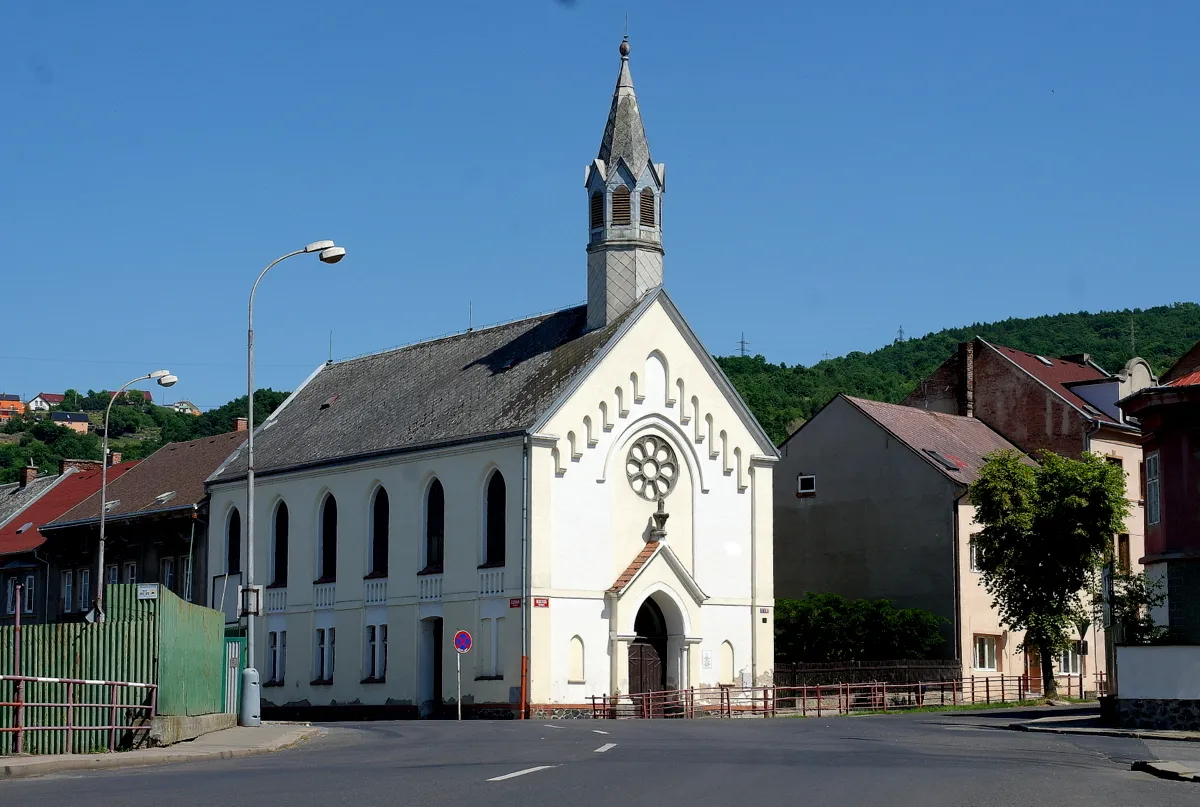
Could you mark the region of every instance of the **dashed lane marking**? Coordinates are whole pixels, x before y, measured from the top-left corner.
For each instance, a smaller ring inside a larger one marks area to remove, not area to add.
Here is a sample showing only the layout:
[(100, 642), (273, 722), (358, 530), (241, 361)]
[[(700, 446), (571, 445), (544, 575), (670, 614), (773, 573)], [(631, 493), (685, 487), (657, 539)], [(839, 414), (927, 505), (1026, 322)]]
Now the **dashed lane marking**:
[(485, 781), (494, 782), (503, 781), (543, 770), (558, 767), (551, 765), (538, 766), (495, 777), (491, 778)]
[(546, 727), (556, 729), (562, 729), (566, 727), (557, 725), (550, 724), (543, 724), (545, 728)]
[(595, 733), (603, 735), (609, 735), (609, 732), (601, 730), (592, 730), (593, 733)]
[(594, 750), (595, 753), (603, 753), (607, 751), (616, 746), (616, 743), (608, 743)]

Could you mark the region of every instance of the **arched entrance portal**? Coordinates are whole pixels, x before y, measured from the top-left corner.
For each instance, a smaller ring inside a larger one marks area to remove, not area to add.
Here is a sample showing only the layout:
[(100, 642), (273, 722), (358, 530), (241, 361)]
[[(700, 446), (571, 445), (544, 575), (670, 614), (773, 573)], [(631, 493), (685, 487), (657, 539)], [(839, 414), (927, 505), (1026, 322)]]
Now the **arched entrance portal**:
[(644, 693), (666, 690), (668, 637), (666, 620), (660, 607), (652, 598), (648, 598), (640, 607), (635, 620), (636, 637), (630, 645), (629, 654), (629, 684), (631, 693)]

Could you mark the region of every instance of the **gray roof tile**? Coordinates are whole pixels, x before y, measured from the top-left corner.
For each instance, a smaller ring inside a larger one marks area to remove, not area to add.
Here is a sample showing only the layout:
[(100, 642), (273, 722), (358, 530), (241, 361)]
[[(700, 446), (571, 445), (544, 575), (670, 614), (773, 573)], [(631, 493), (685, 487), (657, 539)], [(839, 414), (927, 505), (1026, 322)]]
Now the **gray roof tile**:
[[(528, 429), (608, 342), (637, 307), (604, 328), (585, 333), (586, 305), (327, 365), (317, 373), (255, 434), (255, 472), (263, 473), (512, 432)], [(209, 479), (218, 483), (244, 477), (247, 468), (243, 450)]]
[(0, 527), (35, 501), (40, 495), (51, 487), (58, 479), (60, 475), (38, 476), (24, 488), (20, 488), (19, 483), (0, 485)]

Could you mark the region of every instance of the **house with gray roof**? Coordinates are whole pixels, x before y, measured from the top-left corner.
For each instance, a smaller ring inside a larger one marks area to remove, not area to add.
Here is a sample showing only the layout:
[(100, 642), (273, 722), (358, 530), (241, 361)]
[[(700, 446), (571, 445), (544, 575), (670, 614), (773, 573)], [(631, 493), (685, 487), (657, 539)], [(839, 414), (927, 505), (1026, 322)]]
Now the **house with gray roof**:
[(700, 688), (769, 682), (773, 671), (770, 499), (774, 447), (663, 287), (662, 209), (666, 167), (652, 161), (632, 80), (626, 40), (600, 148), (585, 170), (586, 262), (579, 273), (587, 304), (321, 366), (254, 432), (254, 513), (248, 513), (248, 456), (241, 448), (209, 478), (209, 590), (264, 590), (226, 620), (250, 633), (251, 661), (261, 674), (265, 716), (433, 715), (454, 705), (456, 653), (461, 651), (463, 707), (486, 714), (590, 711), (590, 697), (618, 692), (629, 698), (664, 689)]

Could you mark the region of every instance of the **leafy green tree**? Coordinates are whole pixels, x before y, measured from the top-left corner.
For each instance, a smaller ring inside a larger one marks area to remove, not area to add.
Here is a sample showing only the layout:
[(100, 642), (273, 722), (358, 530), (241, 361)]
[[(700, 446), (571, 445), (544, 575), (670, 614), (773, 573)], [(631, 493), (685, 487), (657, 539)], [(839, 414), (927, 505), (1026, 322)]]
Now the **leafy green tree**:
[(921, 659), (930, 657), (946, 643), (942, 630), (947, 621), (921, 609), (898, 609), (888, 600), (847, 599), (837, 594), (809, 592), (802, 600), (778, 599), (775, 605), (776, 660), (787, 662), (813, 662), (861, 660)]
[[(196, 423), (195, 437), (209, 436), (234, 431), (237, 417), (246, 417), (248, 396), (242, 396), (219, 407), (205, 412), (199, 416), (192, 416)], [(255, 390), (255, 423), (260, 424), (277, 408), (286, 400), (290, 393), (267, 388)]]
[(1042, 662), (1043, 690), (1048, 696), (1057, 693), (1051, 660), (1067, 646), (1080, 614), (1081, 593), (1086, 590), (1089, 573), (1111, 550), (1113, 535), (1123, 529), (1123, 520), (1128, 512), (1122, 469), (1089, 452), (1074, 460), (1045, 451), (1039, 455), (1040, 464), (1033, 467), (1016, 451), (1006, 450), (991, 454), (969, 493), (976, 510), (976, 521), (984, 527), (975, 537), (983, 583), (1009, 630), (1026, 632), (1021, 651), (1036, 650)]

